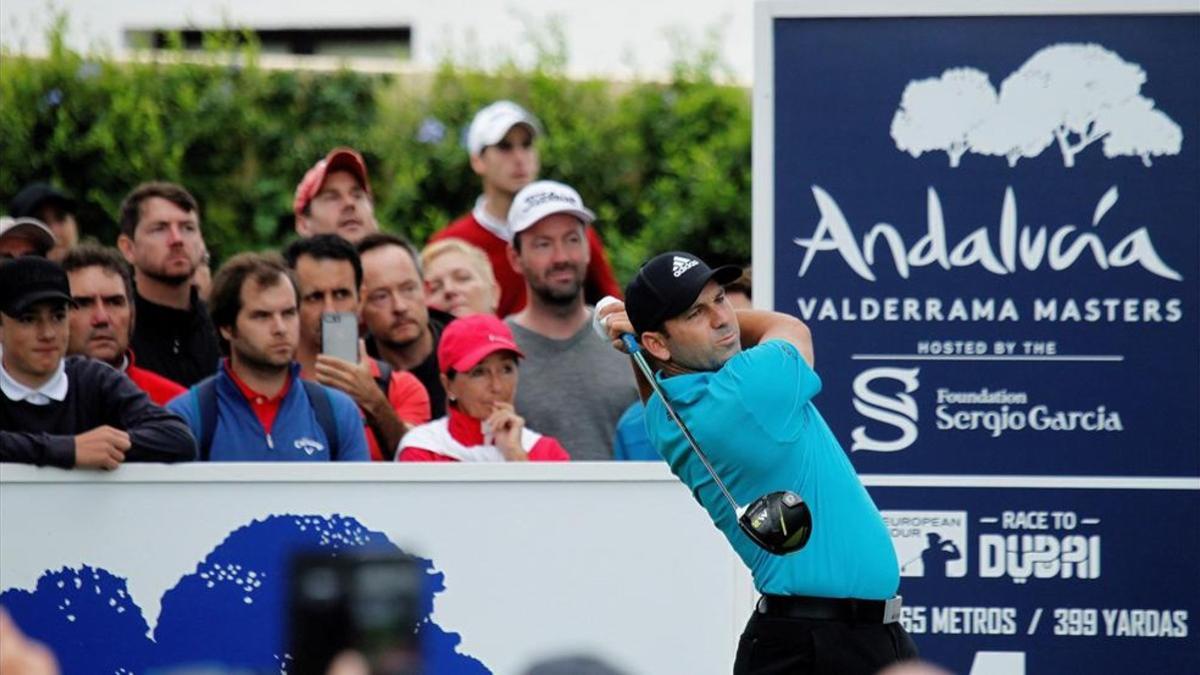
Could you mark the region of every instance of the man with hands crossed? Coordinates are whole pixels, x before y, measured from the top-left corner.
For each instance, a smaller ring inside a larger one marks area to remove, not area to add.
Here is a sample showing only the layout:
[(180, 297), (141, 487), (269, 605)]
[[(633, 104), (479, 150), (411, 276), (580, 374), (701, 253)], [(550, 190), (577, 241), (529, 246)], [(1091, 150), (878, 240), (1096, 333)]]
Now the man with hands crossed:
[(86, 467), (113, 470), (126, 461), (184, 462), (195, 458), (195, 442), (181, 419), (151, 402), (145, 393), (123, 374), (104, 363), (79, 356), (65, 358), (69, 334), (67, 308), (72, 303), (67, 277), (60, 265), (41, 258), (27, 257), (0, 266), (0, 343), (4, 348), (0, 363), (0, 461), (63, 467)]

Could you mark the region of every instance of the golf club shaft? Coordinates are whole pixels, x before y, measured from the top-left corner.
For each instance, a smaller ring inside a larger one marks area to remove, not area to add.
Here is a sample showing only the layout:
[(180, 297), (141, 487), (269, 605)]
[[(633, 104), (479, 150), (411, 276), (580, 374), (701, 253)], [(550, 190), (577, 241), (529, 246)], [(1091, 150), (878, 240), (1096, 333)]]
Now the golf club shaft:
[(674, 409), (666, 395), (654, 376), (635, 338), (629, 334), (623, 334), (622, 340), (633, 359), (649, 384), (653, 391), (659, 395), (670, 417), (677, 425), (685, 437), (690, 446), (702, 463), (736, 514), (740, 507), (723, 482), (716, 473), (709, 459), (702, 450), (686, 425)]

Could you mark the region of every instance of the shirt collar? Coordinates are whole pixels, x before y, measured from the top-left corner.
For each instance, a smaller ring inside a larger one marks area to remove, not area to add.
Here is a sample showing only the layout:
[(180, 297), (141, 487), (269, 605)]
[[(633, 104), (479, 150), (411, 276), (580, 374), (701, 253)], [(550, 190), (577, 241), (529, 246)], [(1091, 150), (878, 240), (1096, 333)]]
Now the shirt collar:
[(457, 406), (447, 404), (448, 430), (452, 438), (466, 446), (482, 445), (485, 441), (482, 429), (482, 421), (471, 416), (459, 410)]
[(13, 401), (25, 401), (34, 405), (48, 405), (52, 400), (60, 402), (66, 398), (68, 391), (68, 379), (65, 373), (65, 359), (60, 359), (54, 374), (43, 384), (35, 389), (27, 387), (16, 380), (9, 374), (0, 360), (0, 389), (7, 398)]
[(486, 209), (486, 195), (480, 195), (477, 199), (472, 214), (482, 227), (497, 237), (507, 242), (511, 242), (511, 236), (508, 230), (508, 225), (507, 220), (498, 219), (492, 216)]
[(237, 375), (228, 359), (222, 359), (222, 365), (230, 379), (247, 401), (257, 405), (272, 405), (282, 401), (289, 391), (292, 381), (296, 375), (294, 366), (289, 369), (289, 375), (284, 384), (274, 397), (269, 397), (252, 389)]

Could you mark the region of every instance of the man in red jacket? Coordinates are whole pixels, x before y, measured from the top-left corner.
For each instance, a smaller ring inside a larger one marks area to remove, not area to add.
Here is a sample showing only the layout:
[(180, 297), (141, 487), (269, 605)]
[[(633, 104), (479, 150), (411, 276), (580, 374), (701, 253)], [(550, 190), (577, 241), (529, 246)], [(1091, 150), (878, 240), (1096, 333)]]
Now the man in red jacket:
[(117, 250), (89, 244), (70, 248), (62, 262), (67, 275), (74, 305), (69, 314), (70, 329), (68, 353), (84, 355), (104, 362), (123, 372), (158, 405), (163, 405), (186, 389), (181, 385), (154, 372), (137, 367), (129, 344), (134, 322), (133, 283), (128, 265)]
[[(458, 238), (479, 247), (488, 255), (501, 291), (496, 315), (504, 317), (519, 311), (527, 304), (524, 277), (508, 263), (506, 251), (509, 240), (507, 217), (513, 198), (518, 191), (538, 178), (540, 166), (535, 140), (542, 133), (538, 121), (525, 109), (510, 101), (498, 101), (478, 111), (469, 128), (467, 140), (471, 167), (482, 180), (483, 194), (477, 199), (473, 210), (432, 236), (431, 241), (447, 238)], [(585, 229), (591, 255), (585, 282), (585, 299), (592, 304), (605, 295), (621, 297), (621, 289), (614, 276), (602, 243), (592, 227)]]

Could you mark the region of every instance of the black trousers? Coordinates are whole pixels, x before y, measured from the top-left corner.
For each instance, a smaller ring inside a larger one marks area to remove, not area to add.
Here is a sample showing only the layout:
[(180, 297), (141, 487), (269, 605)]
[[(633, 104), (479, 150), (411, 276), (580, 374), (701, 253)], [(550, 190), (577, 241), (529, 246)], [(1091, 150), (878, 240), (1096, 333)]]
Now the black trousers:
[(853, 623), (768, 616), (755, 612), (751, 617), (740, 639), (733, 675), (873, 675), (889, 664), (918, 657), (916, 645), (899, 623), (882, 624)]

